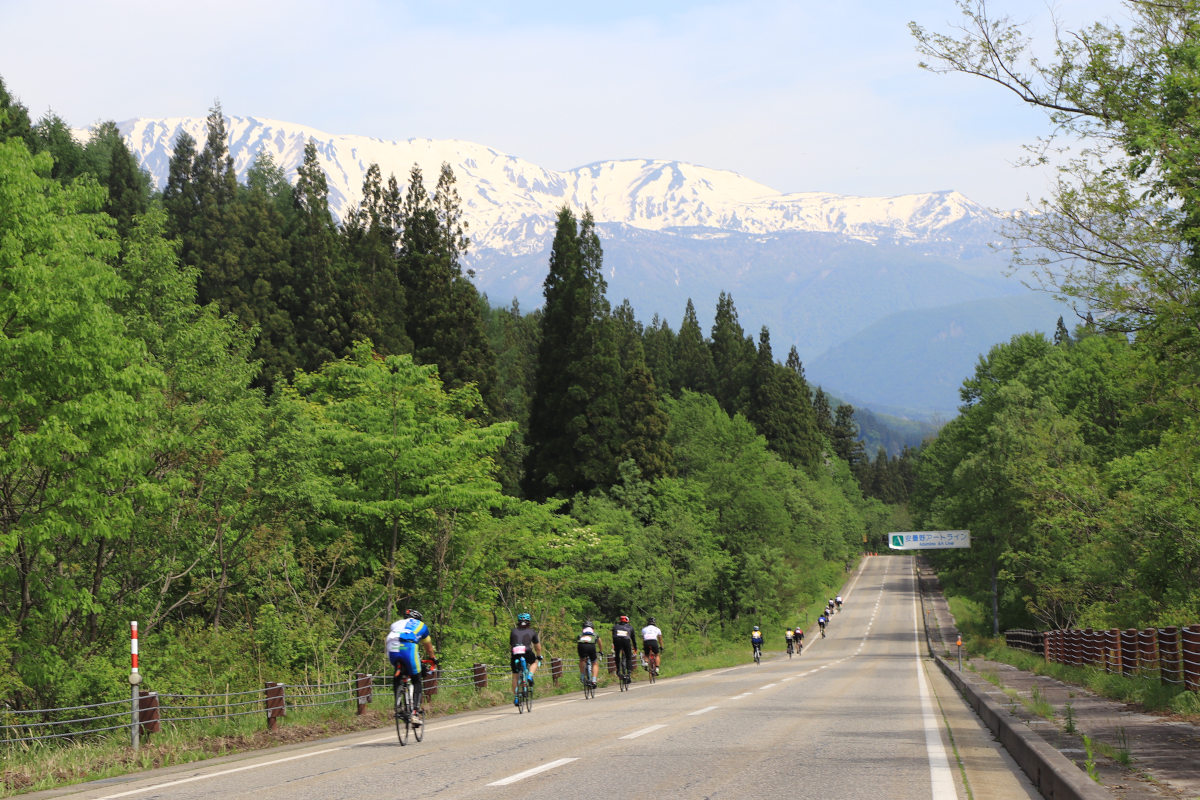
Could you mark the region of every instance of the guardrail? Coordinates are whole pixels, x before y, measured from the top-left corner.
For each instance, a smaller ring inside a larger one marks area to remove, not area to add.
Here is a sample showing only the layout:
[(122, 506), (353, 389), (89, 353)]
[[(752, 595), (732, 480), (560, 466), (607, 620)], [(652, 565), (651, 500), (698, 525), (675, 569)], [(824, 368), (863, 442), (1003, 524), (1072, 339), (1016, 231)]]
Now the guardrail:
[[(389, 669), (386, 674), (357, 673), (347, 680), (316, 684), (289, 684), (267, 681), (262, 688), (241, 691), (200, 694), (158, 693), (140, 689), (136, 712), (131, 698), (88, 705), (49, 709), (19, 710), (0, 708), (0, 744), (13, 745), (62, 740), (73, 741), (86, 737), (116, 731), (129, 731), (135, 750), (141, 736), (159, 732), (163, 725), (218, 721), (253, 715), (264, 715), (267, 729), (274, 730), (279, 720), (290, 711), (334, 705), (351, 704), (359, 715), (364, 714), (377, 689), (390, 698), (392, 677)], [(441, 668), (424, 679), (423, 690), (430, 697), (445, 689), (470, 688), (477, 691), (486, 689), (491, 681), (498, 681), (506, 689), (510, 666), (476, 663), (469, 667)], [(550, 658), (550, 675), (556, 685), (563, 674), (563, 658)]]
[(1043, 632), (1017, 629), (1004, 632), (1007, 646), (1041, 654), (1046, 660), (1068, 665), (1095, 667), (1108, 673), (1156, 678), (1166, 684), (1183, 686), (1187, 690), (1200, 691), (1200, 626), (1135, 629), (1064, 629)]

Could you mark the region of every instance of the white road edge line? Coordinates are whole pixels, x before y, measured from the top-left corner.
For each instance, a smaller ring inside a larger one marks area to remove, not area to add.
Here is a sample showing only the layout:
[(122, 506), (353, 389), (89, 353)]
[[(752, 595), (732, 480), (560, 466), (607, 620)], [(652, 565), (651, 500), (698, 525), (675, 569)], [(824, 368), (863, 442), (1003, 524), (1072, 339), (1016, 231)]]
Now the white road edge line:
[(110, 800), (179, 785), (241, 772), (245, 771), (338, 751), (349, 749), (349, 746), (340, 746), (297, 755), (220, 771), (198, 775), (172, 781), (150, 785), (145, 787), (105, 796), (96, 800)]
[(537, 774), (569, 763), (579, 759), (572, 757), (556, 760), (488, 784), (488, 786), (506, 786)]
[(632, 733), (619, 737), (620, 740), (627, 740), (634, 739), (639, 737), (667, 727), (665, 724), (656, 724)]
[(915, 636), (917, 679), (921, 703), (932, 792), (933, 798), (956, 797), (956, 791), (945, 748), (941, 738), (938, 719), (933, 708), (922, 659), (920, 633), (922, 622), (918, 603), (917, 590), (914, 584), (913, 593), (914, 625)]
[(689, 713), (688, 716), (693, 716), (702, 714), (714, 710), (718, 708), (718, 706), (709, 706)]

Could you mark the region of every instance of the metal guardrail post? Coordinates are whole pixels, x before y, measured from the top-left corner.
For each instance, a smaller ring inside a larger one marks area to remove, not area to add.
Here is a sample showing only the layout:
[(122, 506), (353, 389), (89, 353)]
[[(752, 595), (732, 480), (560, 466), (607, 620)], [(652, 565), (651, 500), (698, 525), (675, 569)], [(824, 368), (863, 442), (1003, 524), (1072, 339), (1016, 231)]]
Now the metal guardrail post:
[(1182, 632), (1182, 657), (1185, 689), (1195, 691), (1200, 691), (1200, 625), (1188, 625)]
[(152, 733), (159, 733), (161, 728), (158, 692), (140, 691), (139, 706), (139, 725), (141, 734), (148, 736)]
[(372, 699), (373, 685), (373, 675), (365, 673), (355, 673), (356, 716), (364, 715)]
[(270, 732), (276, 730), (279, 718), (286, 715), (286, 704), (284, 690), (284, 684), (276, 682), (265, 682), (265, 702), (267, 717), (267, 727)]

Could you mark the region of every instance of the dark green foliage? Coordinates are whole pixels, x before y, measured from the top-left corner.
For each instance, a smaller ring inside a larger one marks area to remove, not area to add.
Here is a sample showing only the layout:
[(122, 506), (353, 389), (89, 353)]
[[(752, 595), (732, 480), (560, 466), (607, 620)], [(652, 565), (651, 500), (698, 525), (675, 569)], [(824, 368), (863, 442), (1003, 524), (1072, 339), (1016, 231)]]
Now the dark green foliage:
[(461, 273), (460, 256), (468, 244), (453, 174), (447, 165), (443, 165), (435, 195), (431, 198), (426, 191), (421, 169), (414, 165), (400, 215), (403, 232), (400, 242), (400, 271), (406, 306), (406, 329), (417, 363), (437, 365), (443, 381), (451, 388), (474, 384), (482, 394), (488, 414), (495, 414), (499, 409), (495, 360), (484, 325), (481, 299), (473, 284)]
[(84, 174), (88, 170), (83, 146), (76, 141), (67, 123), (55, 114), (49, 114), (37, 122), (32, 128), (33, 152), (48, 152), (53, 159), (51, 176), (61, 182), (68, 182)]
[(567, 497), (613, 481), (620, 444), (618, 440), (618, 407), (622, 380), (614, 332), (600, 268), (600, 247), (588, 214), (581, 229), (570, 209), (565, 207), (559, 213), (544, 292), (546, 298), (541, 319), (541, 338), (530, 413), (525, 489), (527, 497)]
[(761, 332), (756, 359), (751, 377), (750, 398), (747, 414), (760, 434), (764, 436), (770, 447), (786, 461), (794, 466), (812, 469), (819, 463), (822, 446), (799, 359), (794, 346), (789, 355), (789, 367), (774, 362), (768, 329), (764, 326)]
[(732, 296), (722, 292), (718, 298), (711, 338), (711, 348), (714, 371), (714, 395), (729, 414), (743, 413), (749, 407), (750, 376), (756, 357), (756, 349), (752, 337), (747, 337), (739, 322)]
[(656, 314), (643, 333), (643, 347), (647, 366), (659, 391), (677, 395), (681, 388), (677, 379), (678, 371), (675, 355), (678, 348), (677, 337), (666, 321)]
[(711, 394), (715, 393), (716, 381), (712, 351), (705, 340), (698, 322), (694, 306), (689, 298), (676, 342), (675, 359), (675, 369), (671, 386), (672, 395), (677, 394), (685, 389), (697, 392)]
[(21, 139), (31, 151), (35, 146), (31, 120), (27, 108), (11, 95), (0, 76), (0, 142), (13, 138)]

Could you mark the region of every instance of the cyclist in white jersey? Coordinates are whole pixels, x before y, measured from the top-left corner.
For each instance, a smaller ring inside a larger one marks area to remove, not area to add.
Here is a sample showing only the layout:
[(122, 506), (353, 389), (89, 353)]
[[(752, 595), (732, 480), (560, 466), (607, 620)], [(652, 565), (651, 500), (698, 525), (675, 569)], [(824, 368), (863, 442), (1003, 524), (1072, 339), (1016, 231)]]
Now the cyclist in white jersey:
[(649, 617), (646, 626), (642, 628), (641, 634), (643, 642), (643, 653), (648, 663), (647, 668), (652, 674), (658, 675), (662, 649), (662, 631), (656, 624), (655, 617)]

